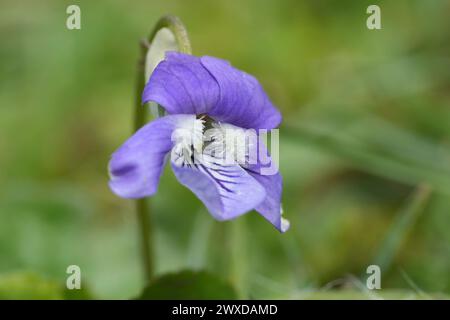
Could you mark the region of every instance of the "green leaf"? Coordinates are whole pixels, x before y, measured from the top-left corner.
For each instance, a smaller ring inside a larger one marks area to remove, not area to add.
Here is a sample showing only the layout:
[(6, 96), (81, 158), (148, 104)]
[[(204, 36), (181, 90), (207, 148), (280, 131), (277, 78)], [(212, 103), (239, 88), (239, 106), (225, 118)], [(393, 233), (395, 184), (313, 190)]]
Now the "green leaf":
[(66, 300), (90, 300), (94, 299), (92, 295), (90, 290), (85, 287), (85, 285), (80, 289), (72, 289), (72, 290), (65, 288), (63, 292), (63, 299)]
[(156, 279), (146, 288), (138, 299), (146, 300), (151, 299), (236, 299), (236, 293), (233, 287), (225, 281), (217, 276), (204, 271), (196, 271), (184, 270), (184, 271), (164, 275)]

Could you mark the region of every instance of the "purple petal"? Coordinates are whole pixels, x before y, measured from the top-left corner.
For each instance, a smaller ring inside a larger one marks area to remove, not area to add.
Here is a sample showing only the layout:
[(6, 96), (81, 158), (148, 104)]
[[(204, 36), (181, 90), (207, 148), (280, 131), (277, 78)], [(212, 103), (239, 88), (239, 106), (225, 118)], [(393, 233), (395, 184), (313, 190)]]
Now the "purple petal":
[(253, 209), (265, 198), (265, 191), (263, 187), (243, 169), (238, 165), (224, 166), (216, 165), (210, 159), (201, 164), (197, 164), (190, 167), (186, 166), (182, 167), (178, 167), (172, 163), (172, 168), (179, 182), (191, 190), (205, 205), (216, 220), (227, 220), (232, 219)]
[(278, 173), (274, 175), (261, 175), (253, 173), (249, 171), (249, 174), (256, 180), (265, 188), (266, 192), (266, 198), (254, 209), (257, 211), (267, 220), (271, 223), (281, 232), (285, 232), (289, 229), (289, 224), (286, 220), (281, 217), (282, 211), (281, 204), (282, 182), (282, 176)]
[(145, 87), (142, 99), (143, 103), (150, 101), (156, 102), (165, 108), (168, 113), (173, 114), (202, 114), (207, 112), (211, 107), (216, 105), (219, 97), (219, 87), (216, 81), (211, 75), (202, 65), (199, 57), (175, 52), (168, 52), (164, 61), (158, 64)]
[(231, 66), (227, 61), (212, 57), (205, 56), (201, 58), (181, 53), (168, 52), (165, 60), (158, 64), (145, 87), (142, 99), (143, 103), (154, 101), (164, 107), (169, 114), (201, 114), (206, 113), (220, 122), (226, 122), (243, 128), (270, 129), (277, 127), (281, 121), (281, 114), (273, 105), (257, 80), (252, 76)]
[(165, 156), (172, 148), (171, 134), (181, 121), (195, 120), (195, 115), (170, 115), (154, 120), (140, 129), (131, 137), (113, 154), (109, 164), (110, 180), (109, 185), (113, 192), (122, 197), (127, 198), (140, 198), (154, 194), (157, 189), (161, 173), (165, 160)]
[(281, 121), (281, 115), (269, 99), (259, 82), (252, 76), (231, 66), (227, 61), (212, 57), (204, 56), (201, 60), (202, 65), (211, 73), (219, 85), (220, 91), (220, 96), (217, 104), (207, 113), (217, 120), (235, 125), (243, 128), (266, 129), (272, 129), (278, 126)]
[[(248, 173), (264, 187), (266, 192), (266, 198), (254, 209), (257, 211), (267, 220), (271, 223), (281, 232), (286, 232), (289, 228), (289, 222), (285, 219), (282, 218), (281, 198), (282, 190), (282, 177), (277, 169), (274, 174), (266, 174), (274, 170), (268, 170), (271, 166), (275, 166), (264, 144), (260, 141), (258, 144), (262, 154), (258, 153), (258, 160), (256, 164), (250, 164), (245, 167)], [(261, 158), (261, 154), (267, 155), (263, 161)]]

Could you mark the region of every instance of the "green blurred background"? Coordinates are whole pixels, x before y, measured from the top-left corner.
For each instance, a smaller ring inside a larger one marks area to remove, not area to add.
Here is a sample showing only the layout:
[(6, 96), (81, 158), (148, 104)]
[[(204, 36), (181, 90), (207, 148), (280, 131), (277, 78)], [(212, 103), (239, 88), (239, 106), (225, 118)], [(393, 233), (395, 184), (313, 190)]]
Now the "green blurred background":
[[(160, 16), (169, 13), (179, 16), (187, 27), (195, 55), (211, 55), (230, 60), (233, 65), (256, 76), (285, 117), (280, 130), (280, 168), (284, 178), (283, 207), (292, 229), (282, 236), (254, 211), (232, 222), (216, 223), (194, 195), (177, 183), (170, 169), (164, 173), (158, 193), (152, 200), (157, 275), (184, 269), (207, 270), (233, 284), (242, 295), (257, 298), (306, 298), (321, 294), (344, 298), (350, 292), (356, 297), (370, 297), (399, 289), (408, 297), (426, 297), (450, 293), (450, 19), (450, 1), (300, 1), (296, 0), (150, 1), (1, 1), (0, 19), (0, 297), (51, 297), (52, 288), (65, 283), (67, 265), (80, 265), (83, 284), (94, 298), (127, 298), (138, 295), (143, 286), (134, 203), (114, 196), (108, 188), (107, 164), (111, 153), (131, 134), (136, 64), (139, 54), (138, 40), (147, 36)], [(375, 263), (382, 267), (382, 292), (369, 293), (365, 287), (367, 265)], [(366, 29), (366, 7), (378, 3), (382, 14), (382, 31)], [(81, 9), (81, 30), (66, 30), (66, 7), (77, 3)]]

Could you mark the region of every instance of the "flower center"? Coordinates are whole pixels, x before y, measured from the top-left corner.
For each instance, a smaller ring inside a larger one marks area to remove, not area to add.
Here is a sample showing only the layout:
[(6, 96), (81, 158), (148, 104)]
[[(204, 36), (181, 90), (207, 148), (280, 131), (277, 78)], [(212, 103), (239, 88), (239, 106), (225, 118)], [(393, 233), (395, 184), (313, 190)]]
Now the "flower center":
[[(257, 136), (255, 130), (247, 130), (230, 124), (218, 122), (206, 115), (198, 115), (195, 119), (191, 119), (183, 121), (174, 132), (172, 136), (172, 140), (174, 144), (171, 155), (171, 161), (176, 165), (180, 167), (187, 166), (191, 166), (208, 162), (212, 159), (215, 164), (226, 165), (233, 165), (237, 164), (244, 165), (249, 163), (249, 159), (252, 154), (251, 149), (256, 152), (256, 148), (252, 148), (257, 142)], [(207, 156), (209, 161), (204, 161)]]
[(200, 118), (193, 119), (191, 118), (181, 122), (177, 128), (173, 131), (171, 139), (174, 143), (171, 154), (171, 161), (176, 165), (180, 167), (187, 165), (193, 165), (197, 153), (202, 152), (203, 144), (203, 140), (204, 120)]

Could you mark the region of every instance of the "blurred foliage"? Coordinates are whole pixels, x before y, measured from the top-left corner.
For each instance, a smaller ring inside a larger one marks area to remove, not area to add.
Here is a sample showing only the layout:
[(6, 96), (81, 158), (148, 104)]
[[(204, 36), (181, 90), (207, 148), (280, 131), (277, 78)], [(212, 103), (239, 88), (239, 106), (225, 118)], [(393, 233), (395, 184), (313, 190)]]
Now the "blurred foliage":
[[(157, 196), (152, 199), (158, 274), (186, 269), (207, 270), (234, 283), (240, 295), (256, 298), (307, 298), (309, 292), (320, 296), (329, 283), (352, 275), (365, 284), (367, 266), (381, 257), (389, 257), (382, 271), (382, 289), (399, 289), (411, 298), (420, 291), (432, 297), (437, 292), (450, 293), (450, 40), (449, 0), (348, 1), (251, 0), (143, 1), (23, 1), (3, 0), (0, 16), (0, 273), (6, 275), (26, 269), (58, 283), (65, 283), (67, 265), (74, 264), (81, 266), (83, 281), (88, 282), (95, 298), (126, 298), (138, 296), (143, 287), (133, 203), (114, 196), (108, 189), (106, 167), (110, 154), (130, 135), (138, 40), (146, 36), (160, 16), (171, 13), (179, 16), (187, 26), (195, 55), (211, 55), (228, 59), (237, 67), (257, 76), (285, 117), (280, 132), (280, 168), (284, 178), (283, 206), (286, 217), (291, 221), (291, 230), (282, 236), (254, 212), (230, 222), (216, 223), (191, 193), (176, 182), (171, 170), (165, 170)], [(28, 284), (38, 291), (36, 298), (60, 298), (63, 294), (52, 294), (54, 286), (32, 277), (0, 283), (15, 289), (2, 291), (2, 297), (19, 297)], [(366, 6), (376, 3), (382, 7), (382, 30), (371, 31), (366, 28)], [(65, 27), (67, 5), (79, 4), (82, 12), (82, 30), (69, 31)], [(430, 195), (417, 200), (417, 189), (426, 185)], [(418, 200), (421, 205), (408, 214)], [(339, 286), (325, 297), (333, 297)]]
[(0, 299), (26, 299), (53, 300), (57, 299), (76, 300), (82, 300), (91, 299), (92, 297), (86, 286), (80, 290), (75, 289), (71, 290), (66, 288), (64, 283), (60, 283), (57, 281), (45, 278), (33, 272), (17, 272), (13, 273), (0, 275)]
[(154, 280), (151, 284), (147, 286), (139, 297), (140, 300), (163, 299), (192, 300), (208, 300), (206, 299), (219, 300), (236, 299), (237, 297), (235, 290), (231, 286), (221, 279), (216, 276), (206, 272), (198, 271), (195, 272), (187, 270), (176, 273), (166, 274)]
[(37, 275), (32, 273), (17, 273), (13, 274), (0, 276), (0, 299), (44, 299), (48, 300), (61, 299), (63, 298), (62, 291), (62, 287), (59, 286), (58, 283), (50, 280), (44, 279)]
[(329, 291), (320, 291), (307, 294), (302, 297), (303, 299), (316, 300), (365, 300), (369, 299), (376, 300), (412, 300), (447, 299), (449, 298), (441, 294), (430, 296), (426, 296), (419, 294), (406, 290), (384, 290), (379, 293), (375, 292), (363, 292), (359, 290), (333, 290)]

